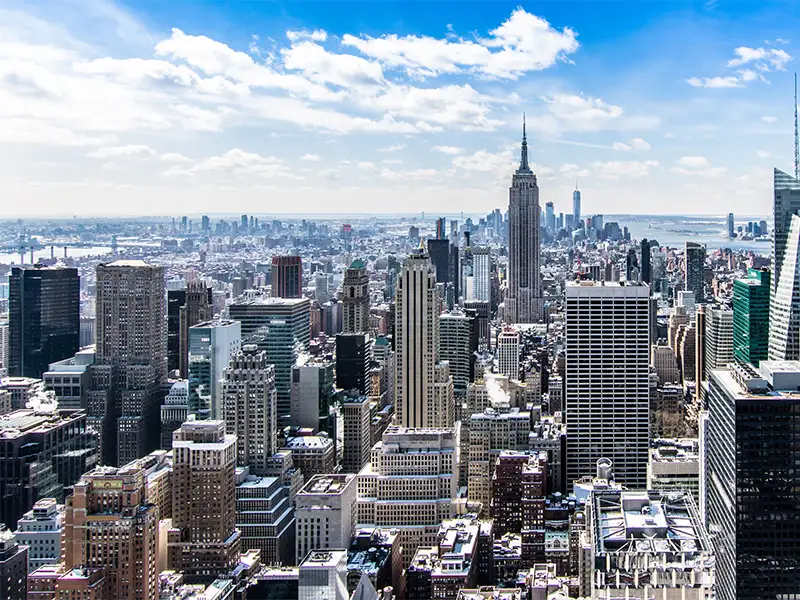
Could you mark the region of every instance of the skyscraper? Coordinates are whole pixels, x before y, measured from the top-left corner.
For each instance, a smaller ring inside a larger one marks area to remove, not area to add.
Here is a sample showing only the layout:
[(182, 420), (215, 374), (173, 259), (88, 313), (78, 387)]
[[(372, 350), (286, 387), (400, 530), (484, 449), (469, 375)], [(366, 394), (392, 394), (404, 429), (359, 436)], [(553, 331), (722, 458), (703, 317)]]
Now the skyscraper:
[(573, 221), (576, 225), (581, 222), (581, 193), (578, 188), (576, 183), (576, 188), (573, 192)]
[(370, 352), (371, 342), (369, 335), (365, 333), (355, 333), (347, 334), (343, 333), (336, 336), (336, 387), (345, 390), (357, 390), (363, 394), (369, 393), (369, 386), (370, 382), (369, 373)]
[[(800, 360), (800, 215), (791, 215), (789, 230), (783, 234), (783, 246), (781, 262), (775, 264), (776, 279), (770, 305), (768, 355), (770, 360)], [(776, 240), (778, 234), (776, 226)]]
[(491, 255), (490, 247), (474, 247), (472, 251), (473, 280), (472, 287), (472, 297), (469, 298), (465, 297), (465, 301), (472, 301), (491, 302), (491, 276), (492, 272)]
[(436, 239), (447, 239), (446, 226), (446, 217), (439, 217), (436, 222)]
[(302, 261), (300, 256), (273, 256), (272, 261), (271, 280), (272, 292), (272, 296), (278, 298), (302, 298), (303, 285), (302, 284)]
[(188, 282), (186, 291), (185, 302), (179, 309), (179, 368), (181, 378), (186, 379), (188, 375), (189, 341), (189, 329), (198, 323), (211, 319), (213, 315), (209, 290), (204, 281), (196, 280)]
[(369, 296), (369, 278), (367, 274), (366, 265), (360, 259), (356, 259), (345, 272), (342, 298), (343, 322), (342, 331), (346, 333), (369, 332), (369, 309), (370, 305)]
[(397, 422), (406, 427), (429, 427), (435, 420), (435, 415), (430, 414), (434, 389), (433, 385), (435, 364), (437, 360), (439, 302), (434, 275), (429, 256), (421, 249), (408, 257), (398, 277), (396, 293), (396, 314), (395, 337), (396, 359), (396, 386)]
[(184, 572), (187, 582), (211, 582), (218, 576), (230, 570), (237, 563), (240, 545), (240, 534), (235, 526), (236, 512), (235, 495), (236, 437), (225, 433), (225, 423), (221, 421), (195, 421), (190, 419), (175, 432), (173, 439), (173, 488), (172, 527), (167, 534), (168, 569)]
[(449, 367), (456, 393), (465, 393), (467, 385), (474, 377), (474, 353), (478, 348), (478, 342), (475, 316), (458, 310), (439, 315), (439, 339), (438, 358), (449, 363)]
[(237, 439), (237, 464), (249, 466), (251, 474), (266, 476), (269, 461), (277, 451), (277, 396), (275, 386), (275, 370), (273, 365), (267, 363), (266, 354), (255, 345), (243, 345), (241, 351), (232, 357), (229, 366), (223, 372), (221, 390), (222, 419), (224, 420), (226, 433)]
[(92, 375), (92, 389), (88, 394), (88, 411), (90, 419), (101, 432), (102, 463), (111, 465), (124, 464), (143, 456), (159, 445), (159, 387), (167, 375), (164, 278), (164, 267), (151, 266), (140, 260), (119, 260), (115, 262), (97, 265), (96, 274), (97, 283), (96, 300), (97, 331), (95, 364), (90, 368)]
[(773, 271), (773, 291), (777, 288), (782, 271), (789, 233), (793, 215), (800, 214), (800, 181), (778, 169), (774, 169), (774, 212)]
[(694, 292), (695, 301), (699, 304), (705, 302), (704, 283), (705, 247), (699, 244), (692, 242), (685, 242), (685, 290)]
[(548, 232), (555, 232), (555, 215), (553, 202), (547, 202), (545, 206), (545, 226)]
[(335, 416), (332, 411), (335, 400), (334, 373), (334, 362), (328, 357), (319, 357), (313, 358), (309, 355), (302, 353), (292, 370), (291, 397), (291, 425), (299, 427), (310, 428), (317, 432), (326, 431), (332, 438), (335, 434)]
[(505, 303), (505, 320), (509, 323), (532, 323), (540, 320), (542, 299), (540, 275), (540, 219), (539, 190), (536, 177), (528, 163), (528, 150), (524, 123), (520, 166), (512, 176), (512, 184), (509, 191), (509, 252), (508, 285)]
[(229, 365), (232, 357), (241, 350), (241, 322), (228, 319), (218, 319), (199, 323), (189, 329), (188, 342), (189, 351), (188, 374), (189, 412), (199, 419), (221, 419), (221, 399), (220, 384), (224, 371)]
[(36, 265), (32, 267), (13, 267), (9, 277), (8, 303), (9, 311), (9, 350), (8, 375), (39, 378), (48, 370), (49, 364), (71, 357), (79, 348), (80, 324), (80, 285), (77, 268), (47, 267)]
[(748, 269), (748, 278), (733, 280), (733, 352), (736, 360), (758, 366), (759, 362), (766, 359), (768, 355), (770, 300), (771, 293), (770, 274), (769, 269)]
[(640, 273), (641, 281), (649, 285), (651, 282), (651, 250), (649, 242), (645, 237), (641, 241), (641, 250)]
[(613, 461), (617, 481), (631, 488), (644, 488), (646, 484), (649, 438), (649, 286), (623, 282), (608, 285), (587, 281), (566, 284), (566, 397), (566, 409), (570, 432), (567, 442), (567, 480), (572, 481), (593, 473), (598, 459), (607, 457)]
[(709, 410), (706, 428), (705, 463), (706, 516), (710, 531), (714, 533), (717, 575), (717, 597), (721, 600), (791, 598), (800, 588), (800, 572), (797, 568), (797, 558), (800, 554), (800, 538), (796, 533), (800, 528), (800, 476), (796, 467), (800, 459), (800, 397), (797, 393), (800, 383), (800, 362), (761, 361), (759, 370), (744, 362), (727, 371), (711, 371), (709, 379)]
[(736, 237), (735, 230), (734, 217), (734, 213), (728, 213), (727, 220), (727, 232), (728, 238), (732, 238)]

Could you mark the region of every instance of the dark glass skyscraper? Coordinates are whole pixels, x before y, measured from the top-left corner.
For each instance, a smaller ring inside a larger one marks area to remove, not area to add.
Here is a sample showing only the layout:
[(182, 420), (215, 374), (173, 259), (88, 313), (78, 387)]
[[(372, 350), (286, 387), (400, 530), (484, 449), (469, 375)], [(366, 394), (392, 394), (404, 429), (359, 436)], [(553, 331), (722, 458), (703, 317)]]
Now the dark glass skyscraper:
[(734, 280), (733, 287), (733, 346), (734, 358), (739, 361), (758, 365), (761, 360), (765, 360), (768, 354), (770, 298), (770, 271), (766, 269), (759, 270), (749, 269), (747, 278)]
[(30, 267), (14, 267), (9, 277), (9, 375), (41, 378), (43, 373), (48, 370), (49, 364), (73, 356), (79, 348), (80, 330), (80, 283), (77, 269), (62, 267), (46, 267), (38, 265)]
[(273, 256), (272, 261), (271, 280), (272, 292), (272, 296), (279, 298), (302, 298), (302, 261), (300, 256)]
[(641, 254), (640, 269), (641, 281), (644, 283), (650, 284), (651, 280), (651, 274), (650, 253), (651, 249), (649, 241), (644, 237), (641, 242)]
[(695, 295), (695, 301), (699, 304), (703, 302), (705, 298), (704, 291), (704, 284), (705, 246), (692, 242), (685, 242), (685, 289), (689, 291), (693, 291)]

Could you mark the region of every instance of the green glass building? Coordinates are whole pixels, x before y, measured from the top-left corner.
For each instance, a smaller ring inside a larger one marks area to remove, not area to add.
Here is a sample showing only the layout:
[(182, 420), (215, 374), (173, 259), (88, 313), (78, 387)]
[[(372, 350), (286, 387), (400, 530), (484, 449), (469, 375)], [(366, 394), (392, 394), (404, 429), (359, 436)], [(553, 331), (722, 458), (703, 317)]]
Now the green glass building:
[(767, 359), (768, 351), (770, 296), (770, 271), (766, 269), (748, 269), (748, 278), (735, 280), (733, 287), (733, 346), (734, 358), (738, 361), (758, 365), (760, 360)]

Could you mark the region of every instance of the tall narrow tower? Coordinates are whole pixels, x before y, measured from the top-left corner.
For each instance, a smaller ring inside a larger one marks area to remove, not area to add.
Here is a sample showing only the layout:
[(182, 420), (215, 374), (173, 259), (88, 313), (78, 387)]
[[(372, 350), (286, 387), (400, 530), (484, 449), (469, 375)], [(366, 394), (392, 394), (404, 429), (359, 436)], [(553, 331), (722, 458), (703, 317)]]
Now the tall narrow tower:
[(573, 193), (573, 222), (577, 224), (580, 222), (581, 212), (581, 193), (578, 187), (576, 181), (576, 188)]
[(505, 318), (508, 323), (530, 323), (539, 321), (541, 317), (540, 246), (540, 219), (539, 190), (536, 176), (529, 166), (525, 124), (523, 121), (523, 133), (520, 165), (514, 174), (509, 192), (509, 260), (508, 290), (506, 298)]
[(362, 260), (356, 258), (345, 272), (342, 301), (343, 309), (343, 333), (364, 333), (369, 331), (369, 278), (367, 273), (366, 266)]

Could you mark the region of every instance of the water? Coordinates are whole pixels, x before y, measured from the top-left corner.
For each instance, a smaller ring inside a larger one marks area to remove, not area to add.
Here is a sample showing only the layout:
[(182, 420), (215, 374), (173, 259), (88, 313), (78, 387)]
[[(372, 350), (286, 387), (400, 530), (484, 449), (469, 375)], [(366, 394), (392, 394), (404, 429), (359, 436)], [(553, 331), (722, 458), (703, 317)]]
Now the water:
[[(109, 254), (112, 249), (108, 246), (93, 246), (89, 247), (70, 247), (67, 252), (69, 257), (79, 258)], [(20, 257), (18, 253), (0, 253), (0, 264), (12, 265), (20, 265)], [(34, 250), (34, 264), (40, 259), (49, 259), (51, 255), (50, 246), (39, 250)], [(63, 247), (56, 246), (54, 253), (55, 258), (63, 258)], [(30, 250), (24, 254), (24, 264), (31, 264), (30, 255)]]
[[(769, 242), (747, 241), (727, 238), (727, 217), (720, 216), (696, 217), (632, 215), (605, 215), (604, 222), (616, 221), (622, 226), (628, 226), (632, 239), (648, 238), (657, 240), (659, 245), (680, 248), (688, 241), (705, 244), (709, 250), (721, 248), (730, 248), (737, 251), (751, 251), (756, 254), (769, 255), (773, 245)], [(746, 225), (747, 221), (755, 221), (766, 220), (771, 230), (772, 219), (763, 217), (744, 217), (735, 221), (735, 226)]]

